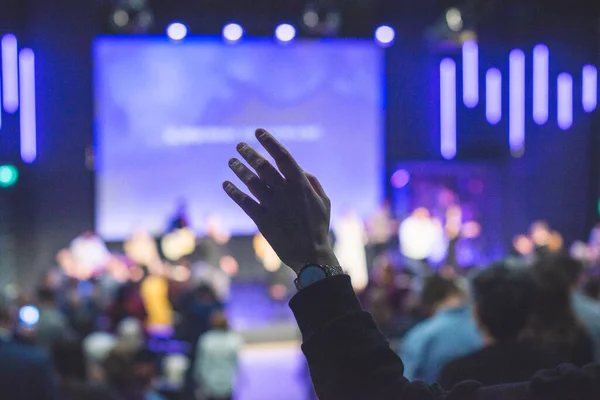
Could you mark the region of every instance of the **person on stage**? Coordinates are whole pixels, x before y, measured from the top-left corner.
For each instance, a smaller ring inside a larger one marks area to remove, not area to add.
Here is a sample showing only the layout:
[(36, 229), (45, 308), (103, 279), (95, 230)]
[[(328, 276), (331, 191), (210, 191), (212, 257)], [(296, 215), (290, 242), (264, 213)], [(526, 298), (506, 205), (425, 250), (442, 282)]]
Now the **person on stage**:
[(392, 234), (392, 222), (391, 211), (389, 201), (385, 201), (379, 209), (367, 220), (368, 252), (368, 263), (370, 268), (372, 268), (375, 259), (387, 251), (389, 247)]
[(443, 242), (443, 237), (444, 233), (441, 223), (431, 217), (429, 211), (423, 207), (419, 207), (414, 210), (411, 215), (402, 222), (399, 229), (400, 251), (405, 258), (409, 267), (417, 277), (422, 278), (430, 274), (430, 269), (429, 258), (433, 256), (438, 251), (439, 244)]
[(368, 273), (365, 246), (367, 237), (364, 225), (360, 217), (356, 212), (349, 210), (345, 214), (334, 226), (334, 232), (336, 240), (334, 247), (334, 251), (338, 259), (344, 264), (345, 271), (352, 279), (352, 283), (355, 290), (359, 292), (363, 291), (366, 287), (368, 283)]

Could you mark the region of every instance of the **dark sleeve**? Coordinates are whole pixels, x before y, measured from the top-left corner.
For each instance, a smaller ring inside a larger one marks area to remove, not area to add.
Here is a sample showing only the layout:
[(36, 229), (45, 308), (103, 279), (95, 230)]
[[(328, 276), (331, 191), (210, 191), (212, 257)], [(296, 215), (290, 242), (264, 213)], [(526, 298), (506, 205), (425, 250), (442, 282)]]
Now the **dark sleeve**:
[(320, 400), (358, 399), (397, 400), (428, 400), (458, 398), (468, 399), (479, 385), (473, 382), (464, 384), (455, 389), (459, 397), (449, 396), (437, 385), (429, 385), (419, 382), (409, 382), (403, 375), (403, 364), (395, 352), (391, 350), (388, 342), (375, 324), (371, 315), (363, 310), (353, 290), (348, 276), (342, 275), (320, 281), (300, 291), (290, 302), (303, 337), (302, 349), (308, 361), (312, 380)]
[(581, 367), (593, 362), (594, 358), (595, 351), (594, 344), (588, 333), (582, 330), (573, 348), (573, 352), (572, 356), (573, 362), (576, 366)]
[(457, 359), (445, 365), (441, 370), (438, 383), (445, 389), (450, 389), (455, 386), (459, 382), (463, 380), (459, 378), (461, 369)]

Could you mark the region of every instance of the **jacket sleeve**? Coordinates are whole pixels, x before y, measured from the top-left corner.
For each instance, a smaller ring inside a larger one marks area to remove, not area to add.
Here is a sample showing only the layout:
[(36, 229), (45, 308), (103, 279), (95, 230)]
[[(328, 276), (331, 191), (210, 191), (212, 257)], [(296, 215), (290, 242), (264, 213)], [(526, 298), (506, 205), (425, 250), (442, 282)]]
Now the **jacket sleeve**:
[[(408, 400), (434, 400), (446, 398), (446, 394), (438, 385), (429, 385), (419, 382), (410, 382), (403, 376), (404, 368), (402, 361), (390, 347), (387, 340), (375, 324), (371, 315), (363, 310), (353, 290), (348, 276), (342, 275), (320, 281), (300, 291), (289, 303), (294, 313), (303, 336), (303, 350), (308, 362), (314, 386), (318, 395), (321, 400), (355, 399)], [(479, 385), (471, 385), (460, 390), (464, 393), (471, 392)]]

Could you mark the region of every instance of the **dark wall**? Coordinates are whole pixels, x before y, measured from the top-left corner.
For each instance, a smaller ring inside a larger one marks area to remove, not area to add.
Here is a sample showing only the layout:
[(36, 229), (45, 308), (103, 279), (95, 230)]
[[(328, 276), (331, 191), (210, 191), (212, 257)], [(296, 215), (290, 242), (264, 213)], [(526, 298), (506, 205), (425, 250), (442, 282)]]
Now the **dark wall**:
[(94, 15), (93, 2), (72, 0), (62, 0), (58, 3), (39, 0), (33, 0), (26, 28), (20, 37), (22, 44), (33, 48), (36, 56), (36, 79), (38, 146), (38, 159), (31, 166), (22, 166), (23, 174), (20, 184), (22, 193), (16, 204), (19, 208), (19, 227), (17, 234), (19, 245), (19, 281), (28, 281), (53, 262), (56, 251), (67, 244), (76, 234), (93, 227), (93, 174), (85, 166), (85, 150), (92, 142), (93, 113), (92, 92), (92, 68), (90, 46), (97, 21)]

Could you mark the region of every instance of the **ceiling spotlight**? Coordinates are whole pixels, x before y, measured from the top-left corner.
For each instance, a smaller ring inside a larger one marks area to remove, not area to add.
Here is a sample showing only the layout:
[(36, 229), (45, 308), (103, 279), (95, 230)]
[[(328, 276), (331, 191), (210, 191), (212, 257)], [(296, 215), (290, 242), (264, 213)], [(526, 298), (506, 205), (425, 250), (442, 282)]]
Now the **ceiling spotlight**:
[(384, 25), (377, 28), (375, 32), (375, 41), (383, 47), (389, 47), (393, 42), (395, 38), (395, 33), (394, 29), (389, 26)]
[(188, 30), (186, 26), (183, 23), (177, 22), (173, 23), (171, 23), (167, 28), (167, 36), (171, 39), (177, 41), (181, 40), (187, 36)]
[(460, 10), (456, 8), (451, 8), (447, 10), (445, 18), (446, 18), (446, 22), (448, 26), (451, 30), (455, 32), (459, 32), (463, 27), (464, 23), (463, 22), (462, 14)]
[(230, 23), (225, 25), (222, 33), (224, 38), (227, 42), (234, 43), (238, 41), (242, 38), (244, 31), (242, 27), (238, 24), (234, 23)]
[(275, 31), (275, 36), (277, 40), (284, 43), (289, 42), (295, 38), (296, 32), (295, 28), (292, 25), (288, 24), (282, 24), (278, 26), (277, 27)]

